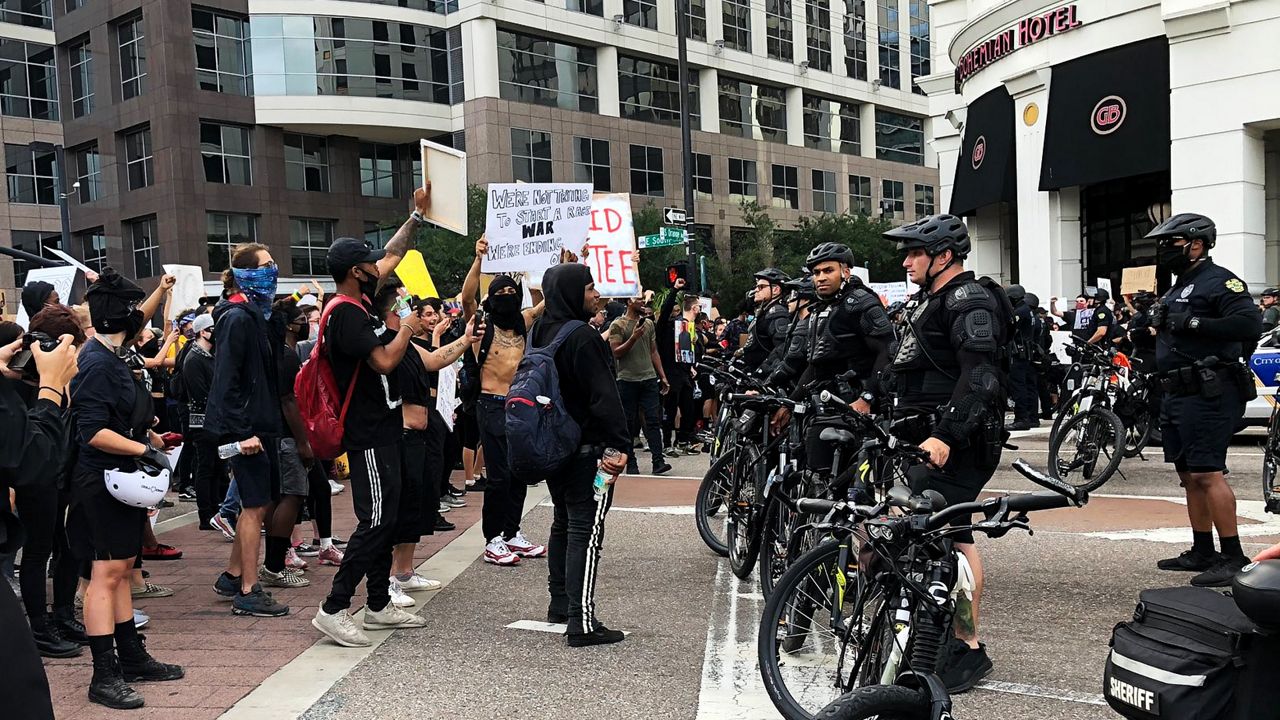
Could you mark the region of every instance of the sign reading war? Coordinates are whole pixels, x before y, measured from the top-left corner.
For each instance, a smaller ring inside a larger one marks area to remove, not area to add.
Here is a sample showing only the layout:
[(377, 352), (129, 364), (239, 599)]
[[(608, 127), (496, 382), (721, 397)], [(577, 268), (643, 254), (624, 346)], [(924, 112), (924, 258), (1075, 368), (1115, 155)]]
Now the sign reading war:
[(561, 247), (567, 247), (578, 253), (588, 236), (592, 206), (592, 185), (583, 183), (522, 183), (518, 184), (489, 184), (488, 191), (485, 229), (489, 250), (482, 262), (482, 271), (486, 273), (517, 272), (539, 272), (558, 263)]
[(959, 93), (965, 81), (982, 69), (1022, 48), (1049, 37), (1081, 27), (1084, 23), (1077, 18), (1077, 4), (1070, 4), (1041, 14), (1021, 19), (1017, 24), (976, 45), (962, 55), (955, 68), (955, 91)]

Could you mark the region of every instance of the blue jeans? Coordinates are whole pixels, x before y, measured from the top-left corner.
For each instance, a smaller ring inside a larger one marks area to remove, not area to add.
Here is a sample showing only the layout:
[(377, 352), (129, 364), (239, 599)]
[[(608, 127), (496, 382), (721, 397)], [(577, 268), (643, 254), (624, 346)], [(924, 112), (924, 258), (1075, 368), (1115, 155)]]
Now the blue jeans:
[(241, 503), (238, 489), (236, 479), (232, 477), (224, 500), (219, 509), (220, 514), (234, 525), (235, 520), (238, 516), (241, 510)]
[[(618, 389), (624, 412), (628, 422), (629, 438), (637, 437), (639, 430), (639, 422), (638, 411), (644, 414), (644, 433), (649, 445), (655, 468), (664, 462), (663, 456), (662, 417), (660, 406), (660, 385), (657, 378), (638, 381), (617, 381)], [(638, 463), (633, 447), (628, 453), (632, 463)]]

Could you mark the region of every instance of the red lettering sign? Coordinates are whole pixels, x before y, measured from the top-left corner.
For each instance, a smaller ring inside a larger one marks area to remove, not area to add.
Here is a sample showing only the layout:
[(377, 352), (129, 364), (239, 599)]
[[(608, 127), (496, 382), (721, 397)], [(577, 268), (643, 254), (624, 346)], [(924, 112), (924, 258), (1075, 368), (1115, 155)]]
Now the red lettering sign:
[(1077, 4), (1071, 4), (1034, 16), (1022, 19), (1015, 25), (971, 48), (957, 62), (955, 72), (955, 90), (958, 94), (967, 79), (990, 64), (1022, 48), (1048, 37), (1080, 27), (1083, 23), (1077, 18)]

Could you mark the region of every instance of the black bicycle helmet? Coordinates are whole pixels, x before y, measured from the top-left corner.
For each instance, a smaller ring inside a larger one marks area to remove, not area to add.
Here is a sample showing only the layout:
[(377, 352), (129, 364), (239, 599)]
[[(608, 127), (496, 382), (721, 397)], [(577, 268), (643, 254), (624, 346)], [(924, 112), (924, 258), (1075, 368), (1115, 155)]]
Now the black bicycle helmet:
[(797, 299), (815, 300), (817, 297), (816, 289), (812, 278), (806, 275), (795, 279), (790, 280), (783, 284), (784, 290), (795, 293)]
[(773, 285), (781, 285), (790, 279), (788, 275), (781, 270), (775, 267), (768, 267), (754, 274), (754, 279), (762, 279)]
[(896, 243), (896, 248), (899, 252), (922, 248), (931, 258), (947, 250), (951, 250), (957, 260), (965, 258), (971, 250), (971, 244), (966, 225), (961, 218), (947, 213), (928, 217), (884, 232), (883, 237)]
[(1261, 297), (1280, 297), (1280, 289), (1273, 287), (1269, 287), (1261, 292)]
[[(1108, 291), (1102, 288), (1090, 288), (1085, 292), (1089, 297), (1095, 300), (1100, 304), (1104, 303), (1110, 300), (1110, 296)], [(1092, 289), (1092, 293), (1088, 291)]]
[(1006, 288), (1006, 294), (1011, 303), (1015, 305), (1026, 298), (1027, 294), (1024, 288), (1019, 284), (1014, 284)]
[(1033, 293), (1025, 293), (1025, 304), (1034, 310), (1039, 308), (1040, 301), (1037, 295)]
[(1216, 243), (1216, 226), (1211, 218), (1195, 213), (1180, 213), (1153, 228), (1145, 237), (1151, 239), (1164, 240), (1168, 239), (1183, 238), (1190, 240), (1201, 239), (1206, 248), (1213, 248)]
[(852, 251), (847, 245), (831, 242), (825, 242), (813, 247), (805, 261), (805, 267), (810, 270), (820, 263), (834, 260), (848, 266), (854, 266), (854, 256)]

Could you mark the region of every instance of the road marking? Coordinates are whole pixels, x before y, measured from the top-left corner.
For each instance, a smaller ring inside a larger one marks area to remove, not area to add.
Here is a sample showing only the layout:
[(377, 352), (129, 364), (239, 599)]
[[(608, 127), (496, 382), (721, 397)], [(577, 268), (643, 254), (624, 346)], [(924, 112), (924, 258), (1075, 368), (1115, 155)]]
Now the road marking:
[(1076, 691), (1049, 689), (1025, 684), (983, 680), (975, 688), (995, 692), (1043, 698), (1077, 703), (1107, 706), (1106, 702), (1102, 695)]
[[(563, 623), (549, 623), (541, 621), (523, 620), (518, 620), (504, 627), (519, 630), (540, 632), (559, 635), (565, 634), (567, 630), (567, 625)], [(631, 631), (623, 631), (624, 635), (630, 635)]]

